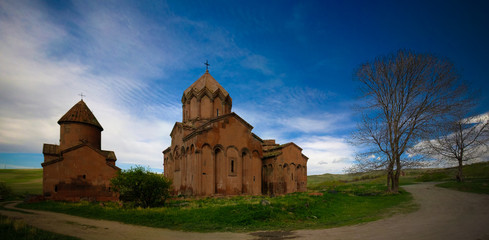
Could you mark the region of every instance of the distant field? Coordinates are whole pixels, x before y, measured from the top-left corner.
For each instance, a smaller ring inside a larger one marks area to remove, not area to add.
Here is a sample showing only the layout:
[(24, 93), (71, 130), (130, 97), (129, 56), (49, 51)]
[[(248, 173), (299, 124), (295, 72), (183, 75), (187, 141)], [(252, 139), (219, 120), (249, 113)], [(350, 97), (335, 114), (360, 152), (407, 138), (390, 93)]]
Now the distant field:
[[(308, 189), (320, 189), (324, 186), (335, 185), (340, 185), (348, 183), (350, 184), (361, 183), (371, 183), (382, 184), (386, 182), (386, 174), (382, 171), (373, 171), (369, 172), (362, 173), (340, 174), (332, 174), (314, 175), (308, 176)], [(401, 176), (400, 180), (400, 184), (403, 185), (412, 184), (416, 182), (416, 178), (430, 170), (428, 169), (409, 169), (403, 171), (405, 176)]]
[[(13, 189), (14, 193), (19, 194), (42, 194), (42, 169), (0, 169), (0, 182), (4, 182)], [(321, 186), (340, 185), (347, 183), (376, 183), (383, 184), (386, 180), (386, 176), (384, 172), (380, 171), (371, 171), (373, 172), (348, 174), (332, 174), (314, 175), (308, 176), (308, 189), (321, 189)], [(454, 181), (456, 173), (456, 168), (446, 168), (444, 169), (410, 169), (404, 170), (405, 175), (401, 177), (400, 181), (401, 185), (411, 184), (416, 182), (439, 181)], [(484, 184), (485, 178), (489, 183), (489, 162), (482, 162), (464, 166), (464, 174), (469, 181), (473, 179)]]
[[(489, 194), (489, 162), (482, 162), (464, 166), (463, 172), (466, 179), (465, 183), (456, 183), (455, 178), (457, 171), (457, 167), (437, 169), (408, 169), (404, 170), (404, 176), (401, 176), (400, 183), (402, 185), (412, 184), (418, 182), (431, 182), (435, 181), (440, 182), (447, 182), (436, 186), (449, 188), (461, 191)], [(386, 182), (386, 174), (381, 171), (371, 171), (373, 172), (346, 174), (328, 174), (308, 176), (308, 189), (315, 190), (328, 189), (347, 184), (353, 184), (374, 183), (381, 184)]]
[(43, 173), (42, 169), (0, 169), (0, 182), (5, 182), (9, 186), (10, 186), (15, 194), (42, 194), (42, 175)]

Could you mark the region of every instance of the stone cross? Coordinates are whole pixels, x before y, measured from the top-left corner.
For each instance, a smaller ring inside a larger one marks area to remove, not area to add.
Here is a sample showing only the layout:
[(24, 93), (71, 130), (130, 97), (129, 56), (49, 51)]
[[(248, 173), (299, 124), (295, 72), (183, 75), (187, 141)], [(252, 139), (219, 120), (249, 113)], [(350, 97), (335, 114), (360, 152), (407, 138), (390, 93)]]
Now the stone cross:
[(84, 96), (87, 96), (82, 93), (81, 93), (77, 95), (81, 96), (81, 99), (82, 101)]

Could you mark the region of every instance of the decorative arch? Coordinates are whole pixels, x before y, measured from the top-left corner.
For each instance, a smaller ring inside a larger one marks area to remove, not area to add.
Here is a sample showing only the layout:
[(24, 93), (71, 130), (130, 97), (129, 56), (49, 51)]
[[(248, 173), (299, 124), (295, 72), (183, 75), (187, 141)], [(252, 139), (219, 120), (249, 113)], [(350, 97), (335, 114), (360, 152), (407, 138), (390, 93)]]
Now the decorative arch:
[(222, 146), (218, 145), (214, 146), (213, 154), (215, 165), (215, 193), (222, 194), (224, 194), (226, 190), (226, 170), (225, 157), (224, 152)]
[(224, 152), (224, 147), (220, 144), (216, 144), (213, 149), (213, 153), (217, 152), (215, 151), (219, 149), (220, 151)]
[(243, 153), (250, 154), (250, 150), (248, 148), (244, 147), (241, 149), (241, 155), (243, 155)]
[(206, 143), (202, 144), (201, 153), (202, 168), (201, 177), (201, 186), (202, 192), (206, 195), (210, 195), (215, 193), (214, 186), (215, 188), (215, 164), (213, 151), (210, 145)]
[(211, 145), (208, 143), (203, 143), (200, 147), (200, 149), (202, 149), (206, 146), (207, 146), (212, 149)]
[(185, 148), (183, 145), (181, 148), (180, 155), (181, 157), (185, 155), (185, 153), (186, 155)]
[(173, 150), (174, 156), (177, 157), (179, 155), (178, 150), (179, 152), (179, 147), (177, 144)]
[(297, 180), (297, 175), (298, 174), (294, 174), (296, 171), (296, 167), (294, 163), (291, 163), (290, 166), (291, 170), (290, 173), (290, 177), (293, 182), (294, 180), (294, 175), (295, 175), (295, 180)]
[(201, 95), (200, 104), (200, 110), (201, 118), (204, 119), (208, 119), (212, 117), (213, 105), (213, 100), (211, 94), (206, 91), (204, 91), (205, 93)]
[(241, 178), (242, 184), (242, 193), (247, 194), (253, 194), (253, 185), (256, 180), (256, 176), (254, 174), (252, 166), (252, 156), (249, 151), (248, 148), (242, 148), (240, 156), (240, 158), (242, 166), (242, 180)]
[(181, 164), (180, 158), (181, 158), (179, 150), (180, 150), (178, 145), (177, 145), (174, 150), (174, 155), (173, 153), (174, 161), (174, 171), (180, 171), (180, 162)]

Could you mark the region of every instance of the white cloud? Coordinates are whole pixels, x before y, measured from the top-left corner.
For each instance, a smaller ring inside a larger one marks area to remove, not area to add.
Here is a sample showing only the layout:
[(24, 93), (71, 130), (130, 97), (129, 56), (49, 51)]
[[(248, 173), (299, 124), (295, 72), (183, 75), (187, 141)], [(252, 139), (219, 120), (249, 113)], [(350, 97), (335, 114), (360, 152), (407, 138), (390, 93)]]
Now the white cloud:
[[(162, 150), (171, 144), (169, 134), (175, 121), (181, 120), (180, 94), (183, 90), (176, 87), (182, 81), (173, 79), (170, 71), (195, 68), (209, 53), (223, 61), (223, 67), (230, 62), (241, 61), (242, 66), (259, 71), (266, 75), (272, 74), (269, 82), (252, 84), (246, 83), (257, 97), (241, 103), (235, 111), (256, 128), (256, 132), (263, 138), (275, 138), (280, 144), (293, 140), (304, 149), (304, 153), (309, 157), (309, 175), (327, 172), (341, 172), (353, 153), (343, 139), (324, 136), (348, 125), (349, 114), (343, 113), (325, 113), (314, 110), (333, 95), (314, 88), (288, 86), (284, 84), (286, 75), (275, 72), (267, 58), (238, 47), (227, 31), (202, 22), (197, 22), (167, 13), (158, 16), (169, 24), (163, 25), (149, 20), (143, 15), (121, 3), (116, 6), (108, 6), (109, 3), (75, 2), (71, 13), (60, 16), (51, 14), (41, 2), (0, 1), (0, 152), (24, 152), (41, 153), (42, 143), (57, 143), (59, 139), (59, 127), (56, 121), (78, 101), (77, 93), (83, 92), (86, 96), (85, 101), (104, 128), (102, 135), (102, 148), (115, 151), (119, 163), (136, 164), (158, 168), (162, 167)], [(301, 137), (305, 134), (315, 136)]]
[[(166, 91), (150, 85), (140, 77), (160, 73), (154, 67), (162, 60), (155, 57), (155, 50), (137, 42), (142, 39), (131, 39), (129, 32), (122, 31), (128, 38), (115, 33), (122, 28), (110, 19), (99, 18), (102, 12), (94, 12), (86, 18), (92, 19), (85, 28), (89, 37), (96, 38), (106, 30), (104, 39), (90, 46), (76, 46), (83, 50), (90, 48), (89, 58), (81, 59), (68, 55), (54, 58), (49, 50), (58, 43), (67, 40), (69, 34), (63, 26), (52, 23), (43, 8), (35, 4), (18, 6), (16, 2), (1, 1), (0, 6), (1, 15), (0, 22), (0, 97), (0, 152), (26, 152), (41, 153), (43, 143), (59, 143), (59, 127), (56, 121), (77, 102), (77, 95), (81, 90), (87, 96), (85, 101), (104, 128), (102, 135), (102, 149), (115, 150), (119, 163), (134, 163), (155, 168), (162, 168), (162, 151), (170, 142), (168, 136), (179, 108), (178, 98), (169, 102)], [(100, 66), (99, 61), (106, 61), (110, 70), (102, 71), (96, 68)], [(146, 98), (157, 98), (161, 101), (167, 100), (166, 104), (153, 105), (155, 99), (150, 103)], [(121, 62), (119, 58), (132, 62), (117, 68), (112, 68)], [(136, 58), (135, 52), (142, 52), (146, 55)], [(148, 115), (138, 115), (133, 112), (143, 112)], [(106, 53), (96, 53), (100, 50), (106, 50)], [(111, 48), (115, 44), (119, 49)], [(88, 25), (96, 28), (90, 29)]]
[(341, 173), (352, 164), (352, 160), (354, 159), (354, 148), (346, 142), (346, 139), (340, 137), (322, 136), (313, 136), (309, 137), (298, 138), (293, 141), (303, 149), (303, 154), (309, 157), (308, 164), (308, 175), (313, 175), (327, 173)]

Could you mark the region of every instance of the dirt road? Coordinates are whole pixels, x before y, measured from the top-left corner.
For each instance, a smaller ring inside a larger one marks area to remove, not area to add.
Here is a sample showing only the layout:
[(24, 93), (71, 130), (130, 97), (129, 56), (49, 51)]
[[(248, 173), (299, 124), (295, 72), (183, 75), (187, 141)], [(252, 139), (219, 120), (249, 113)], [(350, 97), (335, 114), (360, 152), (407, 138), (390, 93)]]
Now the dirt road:
[[(365, 224), (321, 230), (302, 230), (290, 232), (232, 233), (193, 233), (137, 226), (102, 220), (94, 220), (62, 214), (49, 212), (25, 210), (34, 214), (28, 214), (19, 212), (0, 210), (0, 214), (17, 218), (23, 219), (26, 223), (45, 230), (78, 237), (84, 239), (181, 239), (307, 239), (436, 239), (472, 239), (489, 240), (489, 195), (485, 195), (466, 193), (435, 187), (431, 182), (403, 187), (413, 194), (416, 202), (420, 205), (420, 209), (413, 213), (400, 215)], [(8, 207), (13, 208), (12, 204)]]

